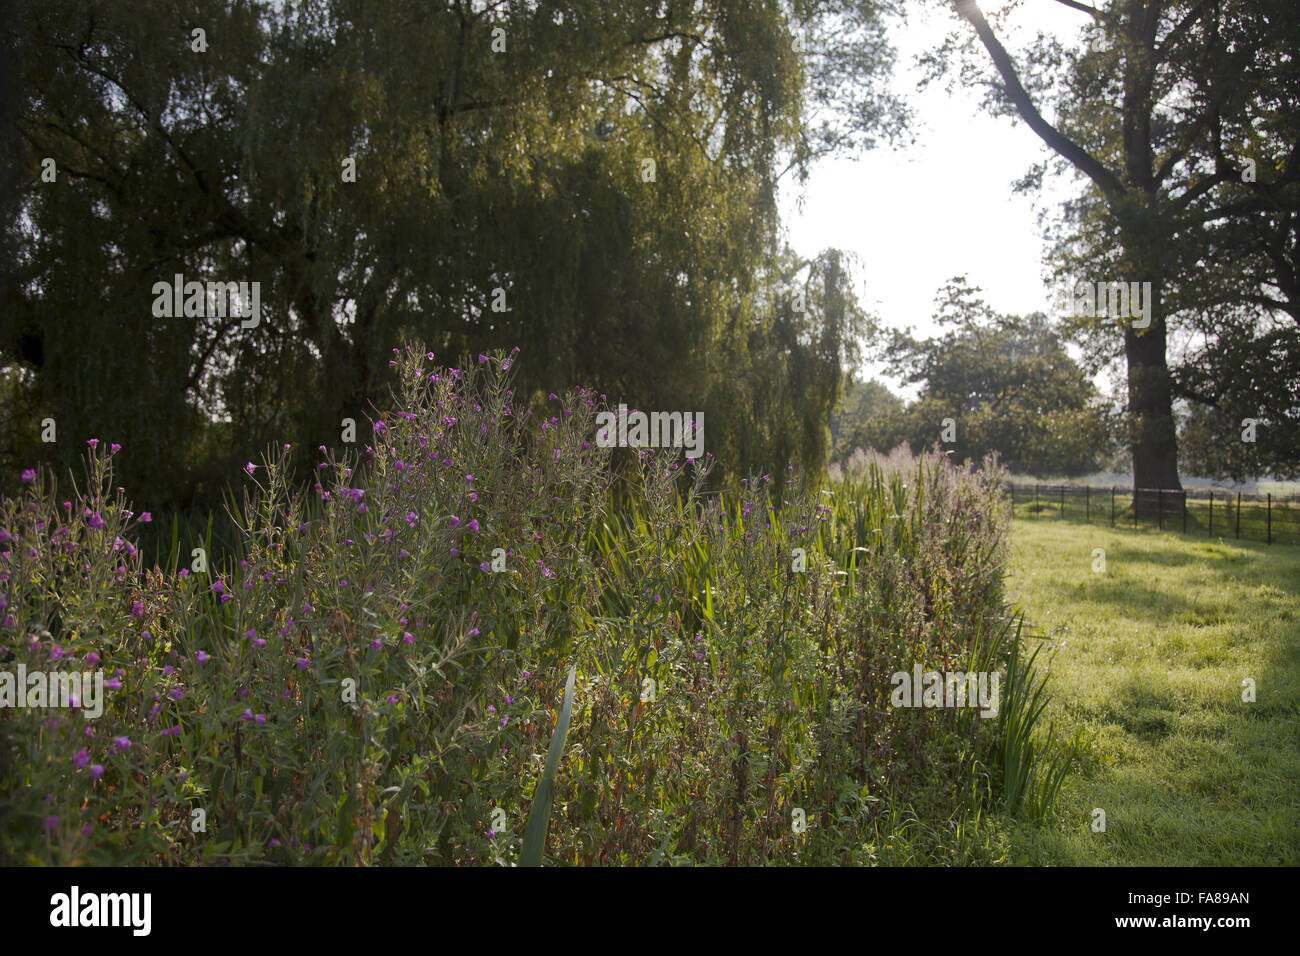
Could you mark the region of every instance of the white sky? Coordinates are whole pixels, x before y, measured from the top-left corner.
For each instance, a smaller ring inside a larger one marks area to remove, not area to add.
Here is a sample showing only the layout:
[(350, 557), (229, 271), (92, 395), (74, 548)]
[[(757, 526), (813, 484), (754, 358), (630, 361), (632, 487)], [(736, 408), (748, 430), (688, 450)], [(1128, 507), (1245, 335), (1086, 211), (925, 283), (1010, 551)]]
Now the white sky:
[[(811, 256), (830, 246), (858, 254), (858, 297), (888, 327), (911, 327), (924, 336), (936, 332), (931, 317), (935, 293), (950, 276), (965, 274), (994, 310), (1015, 315), (1048, 310), (1050, 291), (1042, 282), (1044, 247), (1036, 223), (1034, 202), (1051, 207), (1074, 194), (1078, 183), (1045, 177), (1043, 192), (1036, 197), (1013, 194), (1011, 184), (1052, 152), (1019, 120), (992, 117), (979, 108), (979, 91), (955, 89), (950, 97), (939, 81), (923, 93), (916, 93), (915, 54), (938, 46), (955, 20), (943, 10), (925, 14), (928, 5), (909, 6), (908, 26), (892, 38), (899, 52), (894, 87), (914, 106), (916, 143), (896, 151), (883, 147), (859, 156), (818, 163), (803, 188), (803, 211), (797, 210), (798, 186), (794, 183), (782, 190), (781, 207), (791, 246), (801, 255)], [(1023, 43), (1039, 29), (1056, 34), (1064, 43), (1075, 43), (1086, 15), (1051, 0), (1025, 0), (1012, 14), (1013, 33), (997, 32), (1018, 66)], [(882, 365), (862, 369), (910, 400), (916, 389), (903, 389)], [(980, 0), (986, 15), (998, 8), (998, 0)]]

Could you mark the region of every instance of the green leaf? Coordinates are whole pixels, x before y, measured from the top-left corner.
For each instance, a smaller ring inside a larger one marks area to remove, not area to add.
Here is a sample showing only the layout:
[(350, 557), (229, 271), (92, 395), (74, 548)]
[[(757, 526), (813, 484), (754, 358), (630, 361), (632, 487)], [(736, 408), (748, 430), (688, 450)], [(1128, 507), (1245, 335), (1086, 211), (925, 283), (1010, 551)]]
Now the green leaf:
[(526, 828), (519, 866), (540, 866), (548, 823), (556, 773), (566, 737), (571, 713), (576, 671), (576, 666), (571, 668), (566, 684), (564, 699), (555, 731), (550, 744), (546, 766), (535, 793)]

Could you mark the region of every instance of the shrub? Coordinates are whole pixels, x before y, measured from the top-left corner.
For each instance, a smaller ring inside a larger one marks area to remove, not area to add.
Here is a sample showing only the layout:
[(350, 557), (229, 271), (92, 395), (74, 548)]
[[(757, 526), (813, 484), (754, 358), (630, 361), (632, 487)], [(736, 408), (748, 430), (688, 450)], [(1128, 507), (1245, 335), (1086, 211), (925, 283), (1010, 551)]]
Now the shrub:
[[(400, 383), (363, 453), (320, 451), (319, 476), (310, 491), (287, 486), (285, 445), (249, 464), (230, 509), (239, 554), (219, 567), (175, 569), (144, 567), (131, 535), (145, 521), (112, 486), (113, 445), (91, 444), (87, 487), (62, 502), (44, 473), (0, 509), (3, 646), (30, 670), (60, 666), (112, 676), (103, 716), (93, 721), (59, 709), (5, 709), (4, 856), (40, 863), (516, 863), (570, 668), (578, 675), (545, 847), (549, 861), (577, 863), (889, 862), (894, 839), (922, 854), (978, 855), (968, 826), (951, 852), (943, 833), (994, 800), (997, 731), (970, 711), (890, 708), (888, 675), (897, 670), (996, 667), (1007, 653), (1007, 620), (1001, 592), (1007, 513), (998, 496), (999, 470), (955, 468), (940, 456), (876, 458), (827, 488), (795, 473), (749, 478), (738, 496), (706, 491), (711, 460), (684, 461), (671, 450), (601, 450), (593, 426), (601, 397), (580, 389), (550, 399), (552, 415), (530, 416), (510, 391), (511, 353), (444, 369), (413, 345), (393, 352)], [(624, 459), (629, 480), (614, 489), (615, 454)]]

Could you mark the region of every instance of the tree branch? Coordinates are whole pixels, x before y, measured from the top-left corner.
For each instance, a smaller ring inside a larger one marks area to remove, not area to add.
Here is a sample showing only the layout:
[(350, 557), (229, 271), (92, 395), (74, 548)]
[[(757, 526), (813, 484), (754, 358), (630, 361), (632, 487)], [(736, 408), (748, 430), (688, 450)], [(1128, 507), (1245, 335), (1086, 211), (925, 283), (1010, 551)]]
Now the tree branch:
[(955, 11), (970, 23), (991, 57), (1007, 88), (1008, 93), (1020, 116), (1039, 137), (1047, 145), (1086, 175), (1111, 199), (1123, 195), (1124, 189), (1120, 180), (1097, 159), (1046, 121), (1039, 112), (1021, 83), (1010, 57), (993, 32), (974, 0), (952, 0)]

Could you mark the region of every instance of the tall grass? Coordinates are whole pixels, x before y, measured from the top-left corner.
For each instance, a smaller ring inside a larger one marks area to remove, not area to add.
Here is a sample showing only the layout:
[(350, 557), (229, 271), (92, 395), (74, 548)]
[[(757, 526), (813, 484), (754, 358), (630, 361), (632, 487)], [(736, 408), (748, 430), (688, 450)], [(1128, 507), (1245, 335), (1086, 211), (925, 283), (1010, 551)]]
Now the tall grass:
[(890, 705), (890, 674), (919, 666), (942, 671), (1019, 667), (1001, 592), (1008, 518), (996, 466), (955, 468), (939, 455), (871, 460), (831, 485), (793, 473), (755, 476), (721, 494), (709, 486), (709, 460), (687, 462), (671, 451), (599, 449), (594, 440), (597, 397), (580, 389), (550, 399), (547, 416), (530, 416), (510, 390), (511, 353), (446, 370), (412, 346), (394, 355), (399, 383), (364, 452), (320, 450), (319, 477), (310, 489), (288, 486), (285, 448), (266, 450), (228, 505), (233, 557), (190, 574), (187, 557), (211, 539), (174, 525), (170, 567), (146, 570), (131, 538), (141, 519), (112, 488), (112, 451), (99, 444), (88, 456), (89, 487), (65, 508), (46, 474), (0, 510), (8, 550), (0, 576), (3, 645), (32, 668), (70, 663), (120, 679), (99, 721), (52, 710), (4, 710), (5, 745), (19, 755), (0, 792), (16, 808), (0, 847), (11, 858), (56, 863), (486, 864), (550, 863), (850, 863), (999, 860), (991, 808), (1042, 808), (1060, 781), (1030, 746), (1038, 698), (1032, 676), (1015, 683), (1016, 723), (976, 717), (971, 709), (902, 709)]

